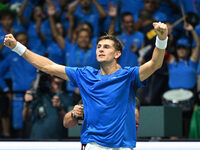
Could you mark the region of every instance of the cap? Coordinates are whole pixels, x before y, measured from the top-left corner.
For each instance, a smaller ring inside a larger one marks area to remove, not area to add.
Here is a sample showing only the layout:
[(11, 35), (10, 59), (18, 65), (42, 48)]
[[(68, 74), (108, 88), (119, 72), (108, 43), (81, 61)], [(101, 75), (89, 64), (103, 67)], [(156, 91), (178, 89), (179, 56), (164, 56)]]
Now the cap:
[(184, 37), (182, 37), (178, 39), (176, 43), (176, 46), (183, 46), (187, 48), (190, 48), (191, 46), (191, 45), (188, 39)]

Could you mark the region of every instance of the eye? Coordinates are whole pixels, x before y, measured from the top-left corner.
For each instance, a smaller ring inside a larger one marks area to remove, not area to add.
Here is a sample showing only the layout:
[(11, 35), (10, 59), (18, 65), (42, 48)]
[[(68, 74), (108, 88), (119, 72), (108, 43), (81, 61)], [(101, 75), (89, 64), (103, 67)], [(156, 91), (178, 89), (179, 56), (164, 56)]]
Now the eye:
[(101, 46), (102, 45), (97, 45), (97, 48), (100, 48)]
[(108, 45), (104, 45), (104, 49), (105, 48), (107, 49), (111, 47)]

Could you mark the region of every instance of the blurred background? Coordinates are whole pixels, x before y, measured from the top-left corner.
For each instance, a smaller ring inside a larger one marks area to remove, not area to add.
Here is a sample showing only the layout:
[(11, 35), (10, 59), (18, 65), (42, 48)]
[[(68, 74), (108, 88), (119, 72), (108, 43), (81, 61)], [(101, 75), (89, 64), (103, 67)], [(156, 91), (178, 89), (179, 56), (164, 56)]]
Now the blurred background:
[(147, 87), (138, 89), (135, 115), (137, 124), (137, 132), (139, 141), (159, 140), (164, 141), (182, 141), (189, 140), (195, 141), (200, 139), (200, 109), (199, 105), (200, 91), (200, 67), (199, 63), (200, 45), (200, 24), (199, 20), (200, 14), (200, 0), (0, 0), (0, 140), (80, 140), (81, 123), (77, 126), (73, 128), (65, 129), (62, 122), (64, 115), (69, 111), (73, 110), (74, 106), (80, 104), (81, 98), (79, 89), (57, 77), (51, 76), (39, 71), (21, 57), (11, 51), (3, 45), (4, 36), (9, 33), (13, 33), (17, 40), (34, 52), (49, 58), (56, 63), (72, 67), (78, 67), (91, 66), (98, 69), (99, 66), (96, 60), (96, 42), (98, 37), (105, 34), (112, 34), (118, 37), (124, 45), (123, 53), (119, 61), (120, 67), (131, 66), (139, 66), (150, 60), (155, 44), (156, 33), (153, 29), (152, 23), (157, 21), (166, 23), (169, 29), (168, 42), (163, 66), (149, 78)]

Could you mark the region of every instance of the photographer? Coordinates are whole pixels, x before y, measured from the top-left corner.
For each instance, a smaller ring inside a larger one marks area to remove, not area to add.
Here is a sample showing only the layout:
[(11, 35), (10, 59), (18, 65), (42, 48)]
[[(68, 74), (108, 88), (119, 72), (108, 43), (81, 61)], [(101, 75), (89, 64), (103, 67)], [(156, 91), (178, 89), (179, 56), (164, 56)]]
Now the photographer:
[(49, 89), (45, 91), (41, 91), (37, 90), (33, 95), (33, 91), (29, 90), (26, 93), (24, 98), (25, 100), (23, 111), (23, 117), (26, 122), (31, 122), (31, 126), (30, 137), (32, 139), (57, 139), (66, 138), (67, 132), (64, 128), (62, 124), (63, 118), (69, 106), (72, 106), (72, 101), (70, 96), (66, 93), (62, 91), (62, 87), (65, 81), (57, 77), (51, 77), (50, 81), (50, 85)]

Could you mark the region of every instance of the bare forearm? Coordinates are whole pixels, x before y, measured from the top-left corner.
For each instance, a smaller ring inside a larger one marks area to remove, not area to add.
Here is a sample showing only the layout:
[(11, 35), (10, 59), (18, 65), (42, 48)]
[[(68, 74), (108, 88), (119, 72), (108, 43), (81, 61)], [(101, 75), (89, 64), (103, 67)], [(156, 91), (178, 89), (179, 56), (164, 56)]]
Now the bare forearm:
[(65, 40), (62, 36), (62, 35), (59, 34), (56, 29), (56, 26), (53, 16), (49, 16), (50, 25), (53, 36), (55, 40), (61, 49), (63, 50), (65, 46)]
[(71, 115), (71, 111), (67, 113), (64, 118), (63, 123), (64, 127), (67, 128), (71, 128), (76, 126), (77, 124), (78, 126), (78, 121), (72, 118)]
[(195, 62), (198, 62), (199, 58), (199, 52), (200, 54), (199, 50), (200, 52), (200, 47), (199, 38), (195, 30), (190, 31), (192, 32), (192, 36), (193, 36), (195, 42), (195, 46), (192, 50), (191, 60)]
[(153, 74), (154, 72), (162, 66), (163, 61), (165, 53), (165, 50), (158, 49), (156, 46), (153, 52), (152, 59), (140, 67), (140, 80), (143, 81)]
[(53, 62), (47, 58), (39, 55), (30, 51), (31, 50), (26, 50), (23, 55), (22, 55), (24, 59), (25, 59), (34, 66), (38, 69), (42, 71), (47, 73), (52, 74), (52, 73), (51, 70), (52, 72), (51, 66), (55, 63)]
[(165, 50), (159, 49), (156, 47), (155, 47), (153, 52), (152, 59), (149, 61), (152, 61), (153, 67), (156, 71), (158, 69), (162, 66), (163, 62), (165, 53)]
[(77, 0), (73, 2), (69, 4), (69, 5), (68, 9), (70, 13), (73, 13), (78, 5), (79, 4), (79, 0)]
[(65, 80), (69, 80), (69, 79), (65, 72), (65, 66), (57, 64), (53, 62), (49, 59), (45, 57), (39, 55), (30, 51), (31, 50), (26, 50), (23, 55), (22, 55), (24, 59), (25, 59), (34, 66), (40, 70), (49, 74), (57, 76)]
[(115, 31), (115, 18), (111, 18), (111, 20), (110, 25), (108, 30), (108, 34), (113, 35), (114, 35)]
[(106, 18), (107, 14), (106, 12), (100, 4), (95, 0), (93, 0), (93, 2), (99, 13), (101, 19), (102, 19)]
[(197, 48), (198, 47), (199, 47), (200, 44), (198, 35), (197, 34), (195, 30), (192, 30), (191, 32), (195, 42)]
[(26, 121), (30, 121), (32, 114), (32, 109), (30, 109), (27, 105), (26, 107), (26, 103), (23, 109), (22, 116), (23, 114), (23, 119)]
[(45, 41), (45, 36), (42, 34), (41, 29), (41, 21), (42, 20), (36, 22), (36, 32), (41, 40), (43, 44)]

